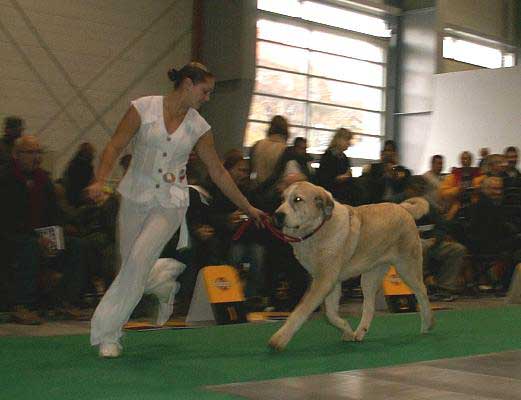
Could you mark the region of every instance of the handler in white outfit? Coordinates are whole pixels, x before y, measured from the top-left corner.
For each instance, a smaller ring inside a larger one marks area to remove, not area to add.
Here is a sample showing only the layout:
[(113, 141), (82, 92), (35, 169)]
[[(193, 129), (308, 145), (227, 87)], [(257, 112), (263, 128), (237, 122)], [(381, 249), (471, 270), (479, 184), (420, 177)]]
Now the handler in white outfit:
[(91, 345), (99, 345), (100, 357), (118, 357), (122, 350), (119, 340), (122, 335), (122, 329), (145, 291), (154, 291), (149, 280), (149, 275), (164, 246), (184, 221), (189, 199), (186, 177), (186, 164), (193, 147), (206, 166), (213, 181), (233, 202), (260, 225), (263, 212), (253, 207), (237, 188), (227, 171), (223, 167), (215, 151), (213, 137), (210, 127), (197, 110), (204, 102), (208, 101), (215, 84), (215, 78), (202, 64), (191, 62), (178, 71), (173, 69), (168, 72), (169, 77), (174, 83), (174, 89), (166, 96), (150, 96), (134, 100), (104, 150), (95, 180), (87, 189), (88, 195), (94, 199), (100, 196), (116, 160), (125, 147), (132, 141), (133, 149), (131, 165), (117, 190), (123, 195), (119, 214), (120, 246), (122, 265), (119, 273), (98, 306), (91, 321)]

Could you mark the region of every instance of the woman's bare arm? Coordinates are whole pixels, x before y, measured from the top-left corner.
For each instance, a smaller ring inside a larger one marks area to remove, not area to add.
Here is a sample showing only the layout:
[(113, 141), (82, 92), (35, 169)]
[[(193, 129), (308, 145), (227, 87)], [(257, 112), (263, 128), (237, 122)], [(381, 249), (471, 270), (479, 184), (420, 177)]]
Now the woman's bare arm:
[(140, 117), (134, 106), (131, 106), (126, 113), (118, 125), (114, 134), (106, 146), (102, 154), (101, 161), (96, 173), (96, 180), (101, 183), (105, 183), (109, 176), (114, 166), (115, 162), (121, 153), (126, 147), (133, 137), (139, 128), (141, 123)]
[(134, 106), (131, 106), (126, 113), (118, 125), (115, 132), (105, 147), (102, 154), (100, 163), (95, 175), (95, 179), (86, 190), (89, 197), (95, 200), (101, 195), (102, 189), (111, 173), (117, 159), (139, 129), (141, 122), (140, 116)]
[(213, 135), (211, 131), (208, 131), (200, 138), (195, 147), (196, 152), (207, 168), (210, 176), (212, 180), (227, 197), (239, 208), (245, 212), (257, 221), (260, 221), (260, 217), (263, 213), (259, 210), (253, 207), (237, 187), (235, 183), (228, 172), (223, 166), (215, 150)]

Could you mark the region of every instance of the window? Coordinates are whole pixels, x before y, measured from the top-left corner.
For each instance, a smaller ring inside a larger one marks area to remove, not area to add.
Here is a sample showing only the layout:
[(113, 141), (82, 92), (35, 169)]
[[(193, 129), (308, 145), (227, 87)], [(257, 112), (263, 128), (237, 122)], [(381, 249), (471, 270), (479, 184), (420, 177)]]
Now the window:
[(443, 42), (443, 57), (454, 60), (487, 68), (513, 67), (515, 63), (515, 57), (513, 53), (503, 51), (494, 47), (487, 46), (449, 36), (445, 36)]
[(346, 153), (349, 157), (365, 159), (378, 159), (385, 129), (384, 125), (388, 42), (391, 32), (385, 19), (314, 1), (294, 0), (257, 0), (258, 8), (256, 54), (256, 81), (246, 131), (244, 144), (247, 148), (266, 136), (269, 122), (273, 116), (279, 114), (288, 118), (291, 128), (289, 142), (298, 136), (308, 138), (308, 153), (319, 154), (324, 152), (337, 128), (342, 127), (350, 129), (356, 133), (352, 145)]

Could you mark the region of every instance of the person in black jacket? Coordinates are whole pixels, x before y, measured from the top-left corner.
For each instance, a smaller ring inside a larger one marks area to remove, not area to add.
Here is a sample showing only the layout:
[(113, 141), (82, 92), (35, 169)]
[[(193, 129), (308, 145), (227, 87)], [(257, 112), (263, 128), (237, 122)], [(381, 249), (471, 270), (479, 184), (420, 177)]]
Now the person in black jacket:
[(94, 177), (94, 171), (93, 162), (95, 154), (95, 150), (91, 143), (86, 142), (81, 144), (77, 152), (69, 163), (63, 176), (63, 180), (65, 188), (67, 200), (70, 205), (76, 208), (85, 203), (85, 196), (84, 189), (90, 184)]
[(53, 305), (73, 316), (80, 316), (72, 306), (80, 303), (81, 297), (88, 282), (84, 251), (81, 241), (75, 238), (65, 236), (65, 250), (61, 251), (53, 247), (51, 240), (37, 235), (35, 229), (51, 226), (62, 225), (53, 185), (48, 175), (40, 166), (42, 149), (36, 137), (31, 135), (25, 135), (15, 141), (12, 158), (0, 181), (3, 192), (0, 208), (1, 219), (0, 237), (7, 242), (12, 251), (10, 262), (14, 283), (14, 311), (11, 315), (15, 322), (26, 324), (40, 324), (42, 320), (36, 311), (42, 293), (41, 278), (46, 266), (63, 274), (58, 287), (53, 290)]
[(320, 161), (320, 166), (317, 172), (317, 183), (330, 192), (336, 200), (342, 203), (350, 203), (350, 192), (352, 179), (351, 168), (351, 164), (349, 159), (345, 154), (350, 145), (353, 136), (352, 132), (344, 128), (338, 128), (326, 151), (323, 155)]

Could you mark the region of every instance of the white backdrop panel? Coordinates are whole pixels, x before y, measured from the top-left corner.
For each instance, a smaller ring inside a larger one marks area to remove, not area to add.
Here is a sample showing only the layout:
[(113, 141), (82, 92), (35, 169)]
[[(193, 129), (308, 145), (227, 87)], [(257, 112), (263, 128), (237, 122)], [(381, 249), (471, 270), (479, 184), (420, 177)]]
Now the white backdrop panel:
[(479, 70), (442, 74), (434, 76), (434, 97), (431, 133), (427, 139), (420, 171), (428, 170), (430, 157), (435, 154), (443, 154), (446, 158), (446, 169), (459, 164), (458, 157), (461, 151), (468, 150), (474, 154), (474, 162), (478, 157), (478, 152), (480, 147), (489, 147), (492, 153), (503, 152), (504, 148), (511, 145), (521, 147), (521, 67), (490, 70)]

